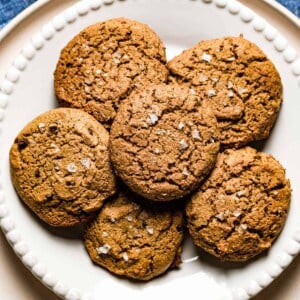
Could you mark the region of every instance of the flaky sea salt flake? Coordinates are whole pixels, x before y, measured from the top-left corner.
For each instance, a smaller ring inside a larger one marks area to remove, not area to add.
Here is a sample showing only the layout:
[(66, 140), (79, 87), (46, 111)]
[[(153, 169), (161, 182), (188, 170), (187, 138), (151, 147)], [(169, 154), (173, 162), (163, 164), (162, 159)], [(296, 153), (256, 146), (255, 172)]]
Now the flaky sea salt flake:
[(45, 126), (46, 128), (45, 123), (39, 123), (38, 126), (41, 132), (44, 132), (45, 130)]
[(238, 89), (238, 93), (241, 95), (247, 93), (248, 90), (245, 88), (243, 88), (239, 87)]
[(153, 227), (149, 226), (146, 226), (146, 231), (151, 235), (153, 235), (154, 231)]
[(212, 60), (212, 56), (210, 54), (204, 53), (202, 55), (202, 60), (207, 61), (205, 62), (210, 62)]
[(216, 91), (213, 89), (209, 90), (208, 89), (207, 95), (210, 97), (216, 96)]
[(199, 82), (203, 82), (207, 81), (208, 77), (207, 79), (207, 75), (206, 77), (202, 72), (199, 76)]
[(239, 217), (241, 214), (241, 212), (236, 210), (234, 212), (233, 210), (233, 214), (235, 217)]
[(126, 263), (129, 259), (127, 252), (124, 252), (122, 256), (125, 262), (126, 260)]
[(223, 221), (224, 219), (224, 212), (222, 212), (220, 213), (215, 216), (218, 220)]
[(188, 148), (188, 145), (185, 140), (182, 140), (178, 143), (180, 144), (182, 149), (184, 149)]
[(198, 130), (196, 128), (194, 131), (193, 129), (192, 136), (194, 139), (200, 139), (200, 135)]
[(185, 125), (183, 124), (185, 123), (181, 122), (178, 124), (178, 129), (181, 130), (183, 129)]
[(98, 254), (98, 255), (103, 254), (107, 254), (111, 248), (112, 247), (108, 244), (104, 244), (103, 246), (96, 248), (96, 250)]
[(89, 158), (82, 158), (80, 161), (83, 166), (87, 169), (89, 169), (91, 165), (91, 162)]
[(190, 175), (190, 174), (187, 169), (185, 166), (182, 172), (182, 174), (186, 176)]
[(240, 191), (239, 191), (235, 194), (239, 197), (240, 197), (246, 194), (246, 191), (242, 190)]
[(158, 120), (158, 118), (156, 114), (149, 113), (151, 114), (148, 115), (149, 117), (147, 120), (148, 123), (152, 124), (156, 124)]
[(161, 151), (157, 148), (155, 148), (154, 151), (155, 154), (159, 154), (160, 152)]
[(246, 224), (241, 224), (240, 226), (243, 230), (247, 230), (247, 228), (248, 228)]
[(67, 168), (68, 172), (72, 173), (76, 172), (77, 168), (75, 164), (76, 163), (71, 163), (69, 164), (68, 164)]
[(133, 216), (129, 215), (127, 217), (126, 215), (126, 220), (130, 222), (132, 221), (132, 217)]
[(228, 97), (230, 98), (234, 97), (234, 93), (231, 91), (228, 92)]
[(54, 143), (52, 142), (50, 146), (52, 147), (50, 148), (53, 148), (56, 153), (59, 152), (60, 152), (60, 150), (58, 146)]

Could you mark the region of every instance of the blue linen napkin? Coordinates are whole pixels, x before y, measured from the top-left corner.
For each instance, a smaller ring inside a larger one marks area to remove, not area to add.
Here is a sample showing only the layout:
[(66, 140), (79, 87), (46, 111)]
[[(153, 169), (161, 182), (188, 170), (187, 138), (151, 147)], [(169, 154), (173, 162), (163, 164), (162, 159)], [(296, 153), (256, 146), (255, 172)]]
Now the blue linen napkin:
[[(0, 0), (0, 29), (4, 26), (13, 18), (19, 13), (31, 4), (35, 2), (37, 0)], [(287, 8), (292, 12), (299, 17), (300, 17), (300, 0), (276, 0)]]

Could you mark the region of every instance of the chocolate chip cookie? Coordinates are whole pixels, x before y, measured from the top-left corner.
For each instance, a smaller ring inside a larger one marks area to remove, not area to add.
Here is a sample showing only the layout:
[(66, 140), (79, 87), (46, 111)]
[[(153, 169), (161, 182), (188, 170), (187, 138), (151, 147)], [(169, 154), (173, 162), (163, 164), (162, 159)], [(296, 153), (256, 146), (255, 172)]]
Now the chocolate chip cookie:
[(240, 147), (250, 142), (267, 138), (276, 119), (282, 102), (282, 85), (280, 77), (274, 65), (256, 45), (241, 37), (229, 37), (203, 41), (171, 60), (168, 64), (171, 75), (171, 81), (186, 85), (193, 89), (198, 93), (209, 99), (214, 109), (220, 131), (220, 142), (223, 147)]
[(95, 220), (90, 225), (87, 229), (85, 236), (85, 245), (92, 260), (96, 263), (114, 273), (123, 276), (144, 281), (149, 280), (165, 272), (172, 266), (180, 264), (181, 245), (183, 238), (183, 215), (182, 211), (177, 209), (158, 206), (158, 204), (146, 205), (143, 199), (128, 191), (121, 192), (110, 201), (106, 203)]
[(115, 193), (115, 178), (110, 164), (108, 148), (109, 135), (105, 128), (90, 115), (80, 110), (68, 108), (60, 108), (51, 110), (39, 116), (31, 122), (20, 132), (10, 150), (10, 161), (12, 181), (19, 196), (40, 219), (53, 226), (71, 226), (89, 220), (98, 209), (102, 207), (104, 200)]
[(217, 123), (213, 113), (205, 99), (201, 99), (194, 91), (182, 86), (161, 84), (147, 86), (141, 91), (133, 94), (123, 102), (112, 125), (110, 135), (110, 146), (111, 160), (117, 174), (133, 191), (148, 199), (156, 201), (167, 201), (183, 197), (198, 187), (200, 183), (213, 167), (219, 150)]
[(285, 178), (285, 169), (270, 155), (260, 152), (252, 148), (247, 147), (236, 150), (229, 149), (219, 155), (215, 168), (207, 180), (187, 205), (186, 209), (188, 228), (195, 244), (211, 254), (224, 260), (231, 261), (246, 261), (268, 249), (279, 234), (286, 220), (291, 196), (290, 182)]
[(58, 100), (62, 106), (69, 106), (82, 109), (91, 114), (108, 129), (116, 114), (119, 104), (135, 90), (140, 88), (149, 83), (161, 83), (167, 80), (168, 75), (164, 45), (158, 36), (145, 24), (123, 18), (118, 18), (95, 24), (86, 28), (73, 38), (62, 51), (54, 74), (55, 90)]

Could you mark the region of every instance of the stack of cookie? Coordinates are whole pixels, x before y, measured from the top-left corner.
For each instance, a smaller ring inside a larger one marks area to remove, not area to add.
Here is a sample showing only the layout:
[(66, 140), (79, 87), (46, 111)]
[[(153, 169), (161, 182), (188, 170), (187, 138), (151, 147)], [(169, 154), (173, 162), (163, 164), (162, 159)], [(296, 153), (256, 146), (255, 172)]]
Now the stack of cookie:
[(180, 264), (180, 256), (185, 232), (183, 228), (185, 215), (188, 229), (195, 244), (215, 256), (227, 261), (245, 261), (268, 249), (281, 230), (287, 216), (291, 193), (289, 181), (285, 177), (285, 169), (271, 156), (246, 146), (251, 142), (267, 138), (278, 114), (282, 100), (282, 89), (280, 77), (274, 66), (257, 46), (241, 37), (230, 37), (201, 42), (167, 63), (163, 42), (147, 25), (119, 17), (86, 28), (71, 40), (61, 53), (54, 75), (55, 92), (62, 107), (48, 111), (29, 123), (18, 135), (11, 149), (10, 156), (12, 181), (20, 197), (39, 218), (53, 226), (71, 226), (86, 223), (85, 245), (92, 260), (115, 274), (141, 280), (149, 280)]

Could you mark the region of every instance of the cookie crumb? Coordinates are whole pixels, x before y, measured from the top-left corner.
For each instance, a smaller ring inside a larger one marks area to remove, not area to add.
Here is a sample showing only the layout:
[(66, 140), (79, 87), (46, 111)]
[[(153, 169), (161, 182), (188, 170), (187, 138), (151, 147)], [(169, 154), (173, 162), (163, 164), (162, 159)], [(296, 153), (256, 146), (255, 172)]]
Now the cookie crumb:
[(103, 231), (102, 236), (103, 237), (107, 237), (108, 235), (109, 234), (105, 231)]
[(195, 95), (196, 95), (196, 93), (194, 89), (190, 89), (189, 92), (190, 90), (190, 94)]
[(112, 247), (108, 244), (104, 244), (103, 246), (96, 248), (96, 250), (98, 254), (98, 255), (103, 254), (107, 254), (111, 248)]
[(232, 62), (233, 60), (234, 62), (235, 58), (234, 56), (230, 57), (226, 60)]
[(205, 62), (210, 62), (212, 58), (212, 56), (206, 53), (203, 53), (202, 56), (202, 60), (207, 61)]

